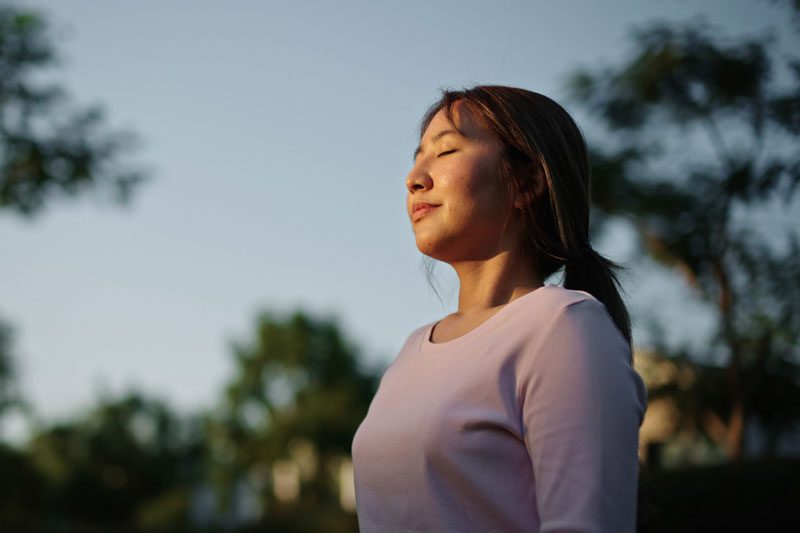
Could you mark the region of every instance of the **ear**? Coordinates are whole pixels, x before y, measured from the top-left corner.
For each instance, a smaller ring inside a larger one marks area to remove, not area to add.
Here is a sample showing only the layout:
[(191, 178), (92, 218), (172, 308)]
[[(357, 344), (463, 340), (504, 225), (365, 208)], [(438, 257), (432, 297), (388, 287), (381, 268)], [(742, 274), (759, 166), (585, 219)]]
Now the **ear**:
[(532, 162), (520, 171), (520, 175), (517, 181), (520, 188), (515, 194), (513, 204), (515, 208), (520, 209), (532, 203), (543, 196), (546, 188), (543, 168), (539, 162)]

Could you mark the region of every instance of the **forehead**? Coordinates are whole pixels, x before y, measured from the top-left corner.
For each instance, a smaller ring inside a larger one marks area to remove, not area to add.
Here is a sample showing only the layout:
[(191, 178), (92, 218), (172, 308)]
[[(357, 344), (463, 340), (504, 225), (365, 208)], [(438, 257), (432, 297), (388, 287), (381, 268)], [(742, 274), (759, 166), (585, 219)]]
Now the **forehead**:
[(490, 139), (493, 137), (491, 133), (475, 115), (473, 111), (461, 101), (456, 101), (452, 107), (452, 111), (453, 121), (451, 122), (447, 117), (445, 108), (439, 110), (434, 116), (428, 125), (421, 139), (421, 143), (424, 143), (435, 136), (440, 132), (450, 129), (454, 129), (467, 138), (478, 139)]

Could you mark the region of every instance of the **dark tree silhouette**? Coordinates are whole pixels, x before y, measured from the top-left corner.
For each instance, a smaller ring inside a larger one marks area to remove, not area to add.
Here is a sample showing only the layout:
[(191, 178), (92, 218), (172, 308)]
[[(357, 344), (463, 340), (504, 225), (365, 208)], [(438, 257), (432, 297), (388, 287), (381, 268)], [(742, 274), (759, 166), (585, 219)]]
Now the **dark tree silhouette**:
[(72, 196), (92, 190), (107, 191), (111, 199), (121, 204), (127, 203), (135, 186), (144, 180), (144, 172), (126, 167), (120, 158), (134, 146), (136, 138), (131, 132), (107, 130), (103, 124), (103, 113), (100, 107), (79, 108), (71, 103), (64, 89), (55, 84), (45, 84), (40, 81), (58, 59), (45, 21), (38, 13), (0, 4), (0, 210), (11, 210), (29, 217), (41, 211), (46, 203), (58, 196)]
[[(774, 439), (800, 419), (798, 384), (800, 321), (800, 240), (797, 226), (778, 216), (781, 211), (797, 210), (797, 187), (800, 182), (800, 60), (793, 58), (781, 65), (767, 37), (725, 39), (701, 22), (684, 25), (651, 24), (634, 33), (634, 53), (621, 65), (574, 72), (570, 79), (571, 94), (605, 126), (602, 141), (592, 144), (594, 203), (607, 215), (625, 217), (635, 225), (645, 248), (653, 258), (678, 270), (693, 289), (716, 309), (718, 325), (713, 343), (704, 354), (691, 353), (691, 359), (708, 363), (712, 353), (725, 358), (724, 370), (704, 369), (693, 390), (696, 424), (734, 459), (742, 456), (745, 425), (752, 415), (763, 422)], [(755, 215), (773, 215), (768, 224), (753, 222)], [(789, 81), (781, 82), (778, 74), (785, 74)]]
[(12, 328), (0, 320), (0, 419), (10, 409), (22, 406), (22, 401), (21, 396), (16, 383), (16, 372), (13, 366), (13, 360), (11, 352), (12, 342)]

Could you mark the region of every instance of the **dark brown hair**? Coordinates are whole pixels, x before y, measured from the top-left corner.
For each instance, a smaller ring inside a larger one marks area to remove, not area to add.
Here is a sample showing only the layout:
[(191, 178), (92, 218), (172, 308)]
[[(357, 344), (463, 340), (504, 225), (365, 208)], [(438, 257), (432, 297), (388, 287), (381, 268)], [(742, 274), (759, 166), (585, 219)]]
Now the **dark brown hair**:
[[(522, 251), (542, 280), (564, 267), (564, 288), (587, 291), (604, 304), (613, 320), (630, 345), (631, 332), (629, 315), (620, 294), (617, 273), (620, 267), (594, 250), (589, 242), (590, 168), (585, 140), (575, 122), (562, 106), (542, 94), (514, 87), (484, 85), (462, 90), (443, 90), (441, 98), (427, 110), (420, 127), (420, 138), (438, 111), (444, 110), (449, 121), (457, 127), (453, 112), (455, 102), (461, 102), (472, 115), (494, 133), (504, 148), (500, 172), (509, 192), (509, 203), (517, 191), (532, 199), (522, 206)], [(533, 195), (537, 174), (544, 180), (544, 194)]]

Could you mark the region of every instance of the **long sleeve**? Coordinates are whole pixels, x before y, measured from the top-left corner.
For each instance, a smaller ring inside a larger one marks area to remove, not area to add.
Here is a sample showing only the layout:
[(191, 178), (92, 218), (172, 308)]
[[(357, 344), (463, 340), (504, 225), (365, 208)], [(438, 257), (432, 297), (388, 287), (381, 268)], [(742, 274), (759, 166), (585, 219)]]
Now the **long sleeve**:
[(626, 533), (635, 531), (638, 472), (638, 430), (646, 407), (647, 397), (643, 382), (630, 365), (630, 349), (601, 303), (591, 299), (585, 299), (564, 307), (551, 323), (548, 331), (526, 355), (524, 373), (518, 393), (521, 409), (525, 444), (532, 463), (537, 507), (541, 522), (541, 533)]

